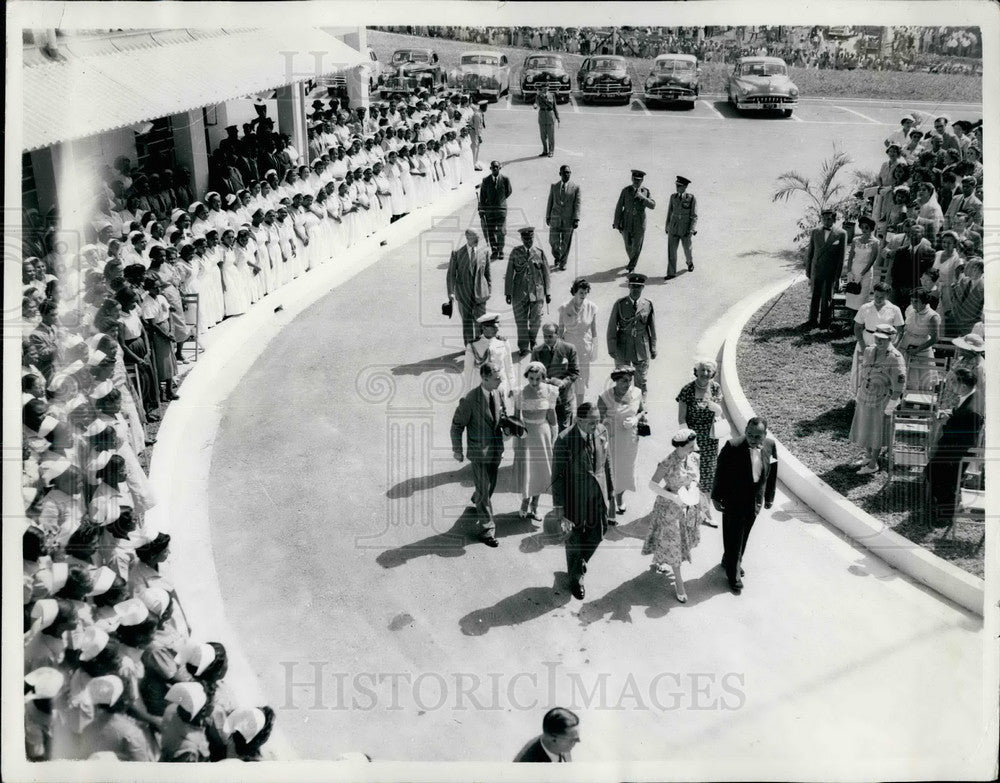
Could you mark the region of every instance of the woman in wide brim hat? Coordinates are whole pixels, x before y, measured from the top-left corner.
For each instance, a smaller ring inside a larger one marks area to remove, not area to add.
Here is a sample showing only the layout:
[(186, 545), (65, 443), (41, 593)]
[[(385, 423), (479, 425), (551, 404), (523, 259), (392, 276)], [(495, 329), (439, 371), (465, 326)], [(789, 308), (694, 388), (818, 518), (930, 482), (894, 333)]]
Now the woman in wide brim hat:
[(612, 386), (599, 396), (597, 405), (600, 417), (608, 432), (610, 460), (618, 513), (625, 513), (624, 493), (636, 491), (635, 469), (638, 452), (638, 425), (644, 413), (642, 391), (633, 385), (635, 370), (631, 365), (620, 365), (611, 372)]
[(674, 449), (657, 467), (650, 481), (650, 486), (657, 495), (650, 517), (650, 529), (641, 553), (653, 555), (653, 567), (663, 574), (668, 565), (674, 574), (674, 586), (677, 599), (682, 603), (687, 601), (681, 570), (682, 561), (691, 562), (691, 551), (700, 543), (700, 525), (710, 514), (707, 498), (698, 488), (700, 474), (697, 433), (690, 428), (681, 427), (672, 438)]

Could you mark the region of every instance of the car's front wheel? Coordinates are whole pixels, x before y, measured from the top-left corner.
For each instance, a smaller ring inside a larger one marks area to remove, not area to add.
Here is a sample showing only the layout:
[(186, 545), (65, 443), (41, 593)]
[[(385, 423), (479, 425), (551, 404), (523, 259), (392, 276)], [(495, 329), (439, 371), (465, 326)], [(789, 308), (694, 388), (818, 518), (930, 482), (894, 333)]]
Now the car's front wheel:
[(788, 118), (792, 116), (793, 110), (791, 109), (786, 109), (782, 111), (782, 116), (786, 118)]

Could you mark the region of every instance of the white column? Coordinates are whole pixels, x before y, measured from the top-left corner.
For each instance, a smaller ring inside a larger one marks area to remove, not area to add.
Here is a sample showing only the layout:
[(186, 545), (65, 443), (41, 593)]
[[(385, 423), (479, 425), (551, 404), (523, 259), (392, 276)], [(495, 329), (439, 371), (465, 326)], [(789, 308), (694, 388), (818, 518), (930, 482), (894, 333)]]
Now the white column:
[(288, 135), (292, 139), (292, 144), (305, 160), (308, 156), (308, 143), (306, 129), (303, 83), (297, 82), (277, 89), (277, 124), (280, 132)]
[[(371, 74), (367, 68), (350, 68), (346, 70), (348, 95), (352, 109), (361, 106), (368, 108), (370, 102), (369, 80)], [(364, 54), (367, 46), (367, 31), (365, 27), (358, 27), (354, 31), (343, 36), (344, 43)]]
[[(209, 188), (208, 149), (202, 108), (171, 116), (171, 126), (173, 134), (175, 156), (179, 167), (187, 168), (191, 173), (192, 182), (188, 184), (196, 198), (205, 193)], [(183, 205), (184, 209), (189, 205)]]

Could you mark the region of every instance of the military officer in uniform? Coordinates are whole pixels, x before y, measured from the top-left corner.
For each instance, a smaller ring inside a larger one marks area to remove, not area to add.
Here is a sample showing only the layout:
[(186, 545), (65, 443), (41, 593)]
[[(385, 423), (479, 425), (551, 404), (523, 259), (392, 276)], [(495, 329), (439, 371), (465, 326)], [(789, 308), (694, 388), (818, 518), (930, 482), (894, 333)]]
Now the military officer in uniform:
[(483, 141), (482, 131), (486, 128), (485, 117), (485, 113), (487, 108), (488, 102), (484, 100), (478, 102), (477, 108), (475, 108), (469, 121), (471, 128), (470, 136), (475, 170), (482, 171), (482, 166), (478, 161), (480, 145)]
[(686, 192), (690, 180), (682, 176), (676, 176), (676, 192), (670, 196), (665, 230), (668, 236), (668, 264), (666, 280), (670, 280), (676, 277), (677, 248), (679, 243), (683, 246), (688, 272), (694, 271), (691, 244), (691, 237), (696, 234), (696, 225), (697, 221), (696, 202), (694, 195)]
[(505, 276), (505, 297), (507, 304), (512, 304), (518, 333), (518, 348), (521, 355), (530, 353), (534, 346), (541, 321), (543, 301), (546, 305), (551, 301), (549, 267), (543, 251), (533, 245), (534, 227), (526, 227), (519, 230), (523, 244), (511, 251)]
[(635, 369), (635, 384), (642, 392), (645, 401), (647, 389), (647, 377), (649, 361), (656, 358), (656, 337), (653, 304), (642, 296), (646, 278), (643, 274), (633, 273), (628, 276), (629, 294), (616, 302), (611, 311), (607, 333), (608, 354), (615, 360), (616, 365), (631, 364)]
[(645, 230), (645, 210), (655, 208), (655, 201), (650, 197), (649, 190), (642, 185), (645, 175), (644, 171), (632, 169), (632, 184), (623, 188), (614, 211), (613, 228), (621, 232), (624, 241), (628, 259), (627, 272), (633, 272), (637, 264), (643, 245)]
[(463, 387), (466, 392), (475, 387), (480, 377), (480, 368), (488, 362), (498, 368), (501, 376), (500, 394), (507, 399), (513, 396), (518, 387), (515, 374), (512, 354), (507, 339), (499, 335), (500, 314), (495, 313), (485, 313), (476, 320), (481, 337), (466, 346), (463, 377)]
[(555, 146), (555, 123), (560, 122), (556, 98), (549, 90), (547, 85), (543, 84), (536, 93), (535, 106), (538, 111), (538, 122), (543, 149), (539, 157), (553, 157)]
[(554, 269), (564, 270), (566, 266), (574, 230), (579, 226), (580, 198), (579, 186), (570, 181), (571, 173), (570, 166), (564, 164), (560, 168), (560, 181), (551, 184), (546, 210), (545, 222), (550, 227), (549, 240), (553, 256)]

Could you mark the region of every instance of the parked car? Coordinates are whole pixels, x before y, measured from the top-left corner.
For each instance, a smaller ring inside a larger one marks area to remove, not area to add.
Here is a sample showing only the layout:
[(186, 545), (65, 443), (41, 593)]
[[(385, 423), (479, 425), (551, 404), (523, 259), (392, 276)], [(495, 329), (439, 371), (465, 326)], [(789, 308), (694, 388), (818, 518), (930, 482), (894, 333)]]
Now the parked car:
[(786, 63), (782, 59), (775, 57), (749, 56), (739, 59), (727, 83), (727, 93), (729, 102), (738, 110), (780, 110), (786, 118), (790, 116), (798, 102), (798, 89), (788, 76)]
[(648, 103), (674, 101), (686, 102), (689, 108), (693, 108), (699, 94), (699, 78), (700, 72), (695, 55), (675, 53), (668, 53), (656, 56), (650, 73), (645, 80), (644, 89), (644, 98)]
[(510, 66), (506, 55), (500, 52), (483, 50), (461, 53), (459, 67), (449, 72), (448, 81), (450, 85), (476, 98), (484, 98), (496, 100), (501, 96), (509, 92), (510, 84)]
[(379, 90), (383, 93), (414, 93), (421, 89), (428, 89), (444, 83), (445, 79), (437, 54), (432, 49), (399, 49), (393, 53), (390, 63), (391, 72), (385, 77)]
[(533, 101), (541, 84), (546, 84), (551, 92), (555, 95), (558, 102), (563, 103), (568, 102), (571, 88), (570, 77), (566, 70), (561, 55), (548, 53), (527, 56), (523, 62), (520, 84), (521, 95), (524, 101)]
[(577, 76), (577, 89), (581, 92), (583, 101), (609, 100), (627, 104), (631, 102), (632, 82), (627, 70), (627, 61), (622, 56), (595, 56), (584, 59)]

